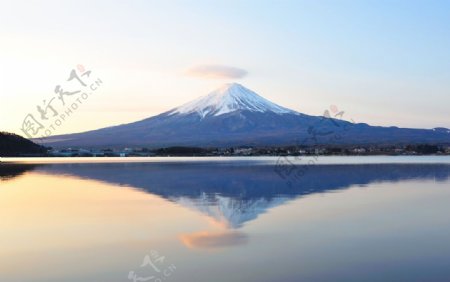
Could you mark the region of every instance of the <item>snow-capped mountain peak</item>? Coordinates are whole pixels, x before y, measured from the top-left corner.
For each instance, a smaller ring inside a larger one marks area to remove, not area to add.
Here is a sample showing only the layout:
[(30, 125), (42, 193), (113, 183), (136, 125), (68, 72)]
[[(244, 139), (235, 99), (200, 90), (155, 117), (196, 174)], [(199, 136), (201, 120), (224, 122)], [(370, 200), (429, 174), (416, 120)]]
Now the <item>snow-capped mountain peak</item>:
[(279, 114), (285, 114), (287, 113), (296, 114), (296, 112), (273, 103), (257, 94), (249, 89), (237, 83), (228, 83), (207, 95), (196, 99), (170, 111), (170, 115), (177, 114), (183, 114), (198, 113), (201, 117), (210, 116), (216, 116), (240, 110), (246, 110), (254, 112), (271, 112)]

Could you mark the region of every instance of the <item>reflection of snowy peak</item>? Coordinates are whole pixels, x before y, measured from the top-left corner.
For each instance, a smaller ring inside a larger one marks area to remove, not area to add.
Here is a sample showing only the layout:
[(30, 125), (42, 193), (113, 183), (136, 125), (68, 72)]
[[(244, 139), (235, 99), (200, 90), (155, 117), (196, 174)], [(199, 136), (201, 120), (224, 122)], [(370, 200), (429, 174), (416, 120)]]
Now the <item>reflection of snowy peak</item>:
[(272, 162), (244, 161), (209, 160), (202, 164), (197, 160), (167, 163), (162, 159), (158, 161), (144, 162), (106, 163), (78, 163), (31, 165), (14, 165), (10, 170), (4, 170), (4, 176), (13, 173), (17, 176), (25, 171), (24, 166), (29, 170), (35, 169), (37, 173), (77, 177), (81, 179), (101, 181), (125, 188), (133, 187), (142, 191), (162, 198), (199, 212), (231, 227), (239, 227), (256, 218), (270, 209), (307, 195), (341, 190), (354, 186), (364, 186), (376, 182), (395, 182), (413, 179), (419, 179), (443, 182), (448, 180), (450, 176), (450, 165), (445, 165), (446, 161), (442, 159), (436, 164), (382, 164), (378, 162), (371, 164), (325, 165), (326, 161), (309, 167), (307, 172), (300, 178), (293, 179), (293, 185), (288, 185), (286, 178), (281, 177), (275, 171), (276, 158)]
[(239, 84), (235, 83), (230, 83), (223, 86), (207, 95), (194, 100), (170, 111), (170, 115), (177, 114), (185, 114), (196, 113), (203, 117), (209, 115), (216, 116), (240, 110), (247, 110), (253, 112), (271, 112), (279, 114), (283, 114), (288, 113), (295, 114), (296, 112), (280, 106), (271, 102)]
[(273, 198), (269, 200), (264, 198), (245, 200), (234, 198), (225, 197), (217, 195), (208, 195), (204, 193), (197, 198), (182, 197), (178, 198), (170, 198), (181, 205), (198, 211), (211, 217), (217, 221), (224, 224), (230, 228), (237, 228), (241, 227), (243, 223), (256, 219), (260, 214), (265, 213), (268, 209), (283, 204), (290, 199), (286, 197)]

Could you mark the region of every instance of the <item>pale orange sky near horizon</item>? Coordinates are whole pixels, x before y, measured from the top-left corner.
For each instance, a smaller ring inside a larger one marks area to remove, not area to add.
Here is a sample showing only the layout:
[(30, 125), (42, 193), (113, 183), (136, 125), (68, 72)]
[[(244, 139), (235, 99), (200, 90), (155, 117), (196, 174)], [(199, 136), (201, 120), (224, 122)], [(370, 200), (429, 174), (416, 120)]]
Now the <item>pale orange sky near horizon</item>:
[(340, 4), (329, 1), (318, 3), (312, 1), (260, 2), (227, 1), (214, 3), (206, 1), (194, 2), (132, 1), (126, 4), (119, 1), (55, 1), (29, 2), (0, 0), (0, 130), (24, 135), (19, 129), (27, 113), (37, 114), (37, 106), (54, 96), (55, 85), (65, 83), (71, 70), (81, 63), (103, 82), (102, 86), (87, 100), (52, 135), (79, 132), (136, 121), (161, 113), (203, 95), (229, 82), (237, 82), (279, 105), (310, 115), (321, 115), (331, 104), (346, 112), (344, 119), (376, 125), (425, 128), (450, 127), (450, 115), (448, 111), (450, 82), (450, 56), (447, 51), (450, 46), (449, 21), (444, 12), (449, 5), (436, 3), (425, 4), (404, 2), (388, 5), (344, 1)]

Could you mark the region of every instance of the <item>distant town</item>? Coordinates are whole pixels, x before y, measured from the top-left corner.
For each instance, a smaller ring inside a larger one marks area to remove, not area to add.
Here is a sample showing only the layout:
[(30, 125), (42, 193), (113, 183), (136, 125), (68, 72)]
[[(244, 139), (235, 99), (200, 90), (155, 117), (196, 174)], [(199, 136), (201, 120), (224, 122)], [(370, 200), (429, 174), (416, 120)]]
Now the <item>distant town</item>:
[(0, 157), (139, 157), (182, 156), (287, 156), (316, 155), (335, 155), (339, 156), (356, 155), (450, 155), (450, 144), (422, 144), (396, 145), (392, 144), (378, 145), (318, 145), (310, 146), (302, 145), (262, 147), (254, 146), (238, 146), (226, 148), (214, 148), (188, 147), (176, 146), (156, 149), (154, 148), (136, 147), (122, 148), (52, 148), (36, 144), (22, 137), (12, 133), (0, 132)]
[(209, 148), (187, 147), (173, 147), (154, 149), (145, 148), (103, 149), (86, 149), (80, 148), (50, 149), (47, 154), (48, 156), (61, 157), (141, 157), (164, 156), (286, 156), (315, 155), (336, 155), (340, 156), (353, 155), (450, 155), (450, 145), (437, 145), (422, 144), (418, 145), (404, 145), (400, 146), (396, 145), (382, 146), (334, 146), (330, 147), (326, 146), (302, 147), (293, 146), (279, 147), (254, 147), (248, 146), (224, 148)]

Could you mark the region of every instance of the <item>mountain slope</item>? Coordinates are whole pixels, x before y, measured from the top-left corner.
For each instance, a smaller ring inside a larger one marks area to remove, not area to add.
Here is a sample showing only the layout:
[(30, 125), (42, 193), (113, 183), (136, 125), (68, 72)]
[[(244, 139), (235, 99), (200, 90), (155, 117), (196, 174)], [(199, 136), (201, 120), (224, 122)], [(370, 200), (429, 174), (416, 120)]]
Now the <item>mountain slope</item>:
[(269, 101), (241, 85), (233, 83), (228, 84), (205, 96), (156, 116), (136, 122), (82, 133), (49, 137), (44, 142), (54, 147), (113, 147), (136, 146), (156, 147), (179, 146), (211, 146), (218, 147), (248, 145), (261, 146), (304, 144), (321, 144), (418, 143), (450, 143), (450, 131), (445, 129), (432, 130), (420, 129), (408, 129), (393, 127), (373, 127), (366, 124), (355, 124), (345, 121), (302, 114), (275, 104)]

